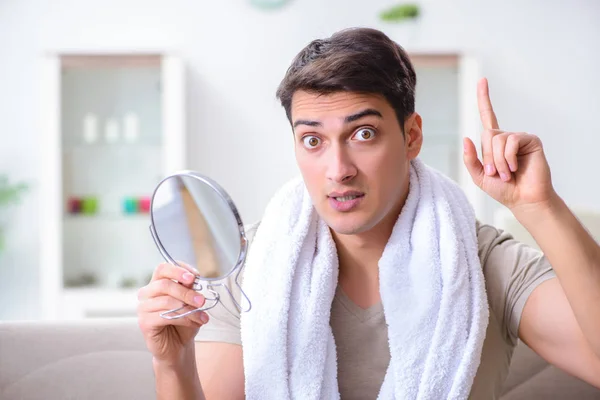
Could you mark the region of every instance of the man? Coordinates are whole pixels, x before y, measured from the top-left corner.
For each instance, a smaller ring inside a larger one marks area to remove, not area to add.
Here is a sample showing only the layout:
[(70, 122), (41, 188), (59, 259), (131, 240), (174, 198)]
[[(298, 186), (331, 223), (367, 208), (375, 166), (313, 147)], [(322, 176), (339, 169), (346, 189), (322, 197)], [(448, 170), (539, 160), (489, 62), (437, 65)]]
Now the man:
[[(277, 92), (293, 129), (296, 159), (318, 216), (329, 226), (339, 261), (338, 288), (332, 303), (330, 323), (336, 344), (339, 392), (342, 399), (376, 399), (390, 360), (387, 326), (381, 304), (378, 263), (408, 196), (410, 162), (418, 156), (423, 139), (421, 117), (414, 110), (415, 72), (404, 50), (379, 31), (368, 29), (349, 29), (309, 44), (294, 60)], [(487, 81), (482, 79), (477, 89), (482, 123), (482, 161), (478, 159), (474, 143), (464, 139), (464, 162), (474, 181), (486, 193), (510, 209), (542, 248), (544, 255), (521, 244), (491, 226), (477, 224), (478, 253), (484, 275), (490, 316), (479, 364), (470, 392), (470, 399), (497, 398), (510, 364), (511, 353), (519, 338), (549, 362), (600, 388), (600, 285), (600, 249), (553, 189), (550, 172), (539, 137), (528, 134), (501, 131), (489, 98)], [(194, 275), (176, 266), (162, 264), (156, 269), (152, 282), (140, 290), (139, 321), (148, 346), (153, 354), (159, 398), (244, 399), (244, 369), (239, 320), (220, 307), (210, 310), (210, 323), (204, 311), (179, 320), (164, 321), (157, 314), (185, 303), (192, 309), (203, 304), (203, 297), (189, 289)], [(259, 224), (250, 229), (250, 237), (259, 228)], [(302, 398), (302, 393), (292, 393), (293, 398)]]

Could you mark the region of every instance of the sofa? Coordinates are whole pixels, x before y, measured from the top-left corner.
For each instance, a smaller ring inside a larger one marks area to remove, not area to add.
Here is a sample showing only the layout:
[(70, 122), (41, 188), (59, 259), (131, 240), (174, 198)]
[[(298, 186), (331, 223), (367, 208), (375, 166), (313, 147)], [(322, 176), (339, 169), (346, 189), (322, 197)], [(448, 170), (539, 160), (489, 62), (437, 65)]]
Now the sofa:
[[(150, 354), (146, 348), (135, 318), (104, 318), (73, 321), (0, 321), (0, 399), (5, 400), (85, 400), (105, 399), (121, 400), (155, 399), (154, 379)], [(600, 390), (593, 387), (550, 366), (523, 344), (519, 344), (514, 355), (509, 376), (506, 381), (502, 400), (538, 399), (600, 399)]]

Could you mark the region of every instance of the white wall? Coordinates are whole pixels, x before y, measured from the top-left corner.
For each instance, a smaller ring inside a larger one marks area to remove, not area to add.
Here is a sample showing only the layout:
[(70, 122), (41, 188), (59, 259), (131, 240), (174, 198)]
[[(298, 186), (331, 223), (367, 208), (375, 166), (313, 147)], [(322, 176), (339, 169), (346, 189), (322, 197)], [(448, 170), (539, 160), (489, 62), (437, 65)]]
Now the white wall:
[[(14, 179), (24, 178), (34, 183), (39, 179), (36, 116), (38, 57), (46, 50), (168, 49), (181, 55), (189, 65), (189, 168), (202, 171), (220, 182), (235, 200), (246, 223), (257, 219), (272, 192), (296, 171), (289, 126), (273, 94), (292, 57), (311, 39), (329, 34), (341, 28), (360, 25), (381, 28), (408, 49), (463, 50), (481, 56), (484, 73), (490, 80), (492, 98), (503, 129), (534, 132), (542, 137), (551, 166), (556, 189), (572, 205), (600, 209), (600, 192), (595, 163), (600, 136), (596, 115), (600, 109), (600, 54), (600, 2), (594, 0), (482, 1), (424, 1), (421, 22), (412, 30), (378, 22), (377, 14), (380, 9), (396, 3), (390, 0), (293, 0), (284, 9), (268, 12), (252, 9), (249, 0), (177, 1), (152, 0), (96, 1), (1, 0), (0, 11), (0, 171), (8, 171)], [(0, 318), (25, 318), (37, 316), (37, 200), (35, 190), (12, 217), (10, 250), (0, 257)], [(19, 306), (7, 310), (7, 301)]]

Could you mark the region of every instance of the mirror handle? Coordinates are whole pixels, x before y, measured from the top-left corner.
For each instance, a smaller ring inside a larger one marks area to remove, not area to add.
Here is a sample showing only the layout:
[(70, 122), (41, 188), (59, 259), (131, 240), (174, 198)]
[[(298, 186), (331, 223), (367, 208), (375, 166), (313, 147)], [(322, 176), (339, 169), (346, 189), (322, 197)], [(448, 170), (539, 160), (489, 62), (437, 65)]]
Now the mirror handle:
[(182, 318), (190, 314), (200, 311), (205, 311), (214, 308), (219, 302), (219, 297), (217, 292), (212, 292), (216, 294), (216, 298), (210, 299), (205, 299), (214, 301), (213, 304), (208, 307), (203, 307), (191, 310), (182, 314), (168, 315), (173, 314), (178, 312), (186, 307), (185, 305), (178, 308), (167, 311), (160, 313), (161, 317), (169, 320)]

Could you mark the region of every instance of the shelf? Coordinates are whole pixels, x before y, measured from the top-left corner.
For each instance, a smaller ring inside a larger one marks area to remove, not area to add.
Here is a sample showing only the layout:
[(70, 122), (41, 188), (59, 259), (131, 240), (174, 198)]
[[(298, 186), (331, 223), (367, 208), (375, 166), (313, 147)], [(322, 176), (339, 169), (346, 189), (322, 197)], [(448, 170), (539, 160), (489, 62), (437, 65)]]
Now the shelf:
[(71, 318), (76, 319), (94, 317), (117, 317), (136, 316), (137, 301), (137, 293), (140, 288), (122, 289), (98, 288), (64, 288), (62, 294), (62, 299), (64, 306), (62, 318)]
[(150, 213), (127, 215), (129, 214), (118, 214), (116, 213), (112, 214), (107, 213), (103, 214), (96, 214), (92, 215), (80, 214), (63, 214), (63, 220), (68, 221), (88, 221), (92, 222), (103, 221), (122, 221), (126, 220), (137, 221), (150, 221)]
[(117, 297), (131, 298), (132, 296), (137, 298), (137, 292), (140, 288), (114, 288), (102, 287), (96, 286), (98, 287), (63, 287), (63, 294), (66, 296), (72, 296), (84, 299), (92, 299), (116, 296)]
[(63, 145), (62, 150), (63, 152), (82, 151), (111, 151), (138, 150), (159, 151), (162, 149), (162, 145), (158, 144), (136, 143), (116, 143), (112, 144), (106, 143), (94, 143), (92, 144), (83, 144), (67, 145)]
[[(40, 181), (40, 195), (46, 210), (40, 217), (40, 265), (39, 269), (41, 314), (43, 319), (135, 315), (137, 302), (136, 289), (118, 288), (123, 276), (143, 282), (150, 268), (163, 261), (148, 229), (151, 220), (149, 212), (126, 214), (124, 206), (127, 197), (139, 198), (151, 195), (158, 182), (167, 174), (186, 167), (186, 91), (185, 66), (180, 58), (160, 53), (151, 58), (153, 68), (106, 68), (121, 63), (121, 56), (93, 54), (88, 55), (74, 54), (65, 58), (59, 54), (48, 54), (43, 57), (40, 97), (44, 106), (40, 109), (41, 143), (40, 166), (44, 174)], [(97, 207), (94, 214), (71, 213), (74, 198), (95, 198)], [(100, 287), (64, 287), (64, 280), (78, 281), (82, 274), (94, 274)], [(124, 52), (127, 62), (139, 60)], [(132, 114), (137, 116), (137, 123), (128, 117)], [(137, 133), (135, 140), (130, 140), (135, 129)], [(85, 138), (96, 138), (91, 143)]]

